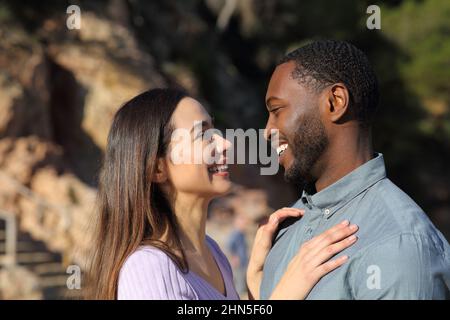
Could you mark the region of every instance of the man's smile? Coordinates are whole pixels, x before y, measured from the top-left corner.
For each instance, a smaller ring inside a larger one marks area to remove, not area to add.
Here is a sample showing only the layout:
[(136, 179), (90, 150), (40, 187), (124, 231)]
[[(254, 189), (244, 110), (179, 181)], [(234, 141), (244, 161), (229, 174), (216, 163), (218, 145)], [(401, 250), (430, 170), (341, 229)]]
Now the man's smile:
[(286, 143), (281, 145), (276, 149), (278, 150), (276, 150), (279, 157), (281, 156), (288, 147), (288, 144)]

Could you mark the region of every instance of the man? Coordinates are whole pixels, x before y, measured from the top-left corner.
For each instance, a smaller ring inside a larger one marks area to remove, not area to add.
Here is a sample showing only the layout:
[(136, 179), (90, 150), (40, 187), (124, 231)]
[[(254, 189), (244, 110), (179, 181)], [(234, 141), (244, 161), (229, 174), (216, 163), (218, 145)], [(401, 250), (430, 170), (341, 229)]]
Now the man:
[(280, 230), (266, 260), (261, 288), (261, 299), (267, 299), (279, 281), (290, 261), (304, 243), (334, 225), (346, 219), (359, 226), (358, 241), (337, 256), (348, 255), (349, 259), (347, 263), (323, 277), (308, 295), (307, 299), (450, 299), (450, 247), (443, 235), (438, 231), (418, 205), (386, 177), (383, 154), (373, 152), (371, 138), (371, 124), (378, 102), (378, 87), (376, 77), (365, 55), (350, 43), (336, 41), (317, 41), (289, 53), (275, 69), (267, 89), (266, 104), (270, 115), (265, 129), (271, 139), (271, 129), (278, 129), (280, 145), (278, 149), (280, 164), (284, 167), (286, 181), (304, 186), (303, 195), (293, 206), (306, 210), (303, 218)]

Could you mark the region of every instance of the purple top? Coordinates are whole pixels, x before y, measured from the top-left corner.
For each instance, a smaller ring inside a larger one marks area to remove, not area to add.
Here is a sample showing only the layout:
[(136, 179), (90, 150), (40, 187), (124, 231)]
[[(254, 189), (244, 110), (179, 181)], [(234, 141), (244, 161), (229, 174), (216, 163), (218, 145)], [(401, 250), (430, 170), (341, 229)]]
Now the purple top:
[(214, 240), (206, 235), (206, 241), (210, 249), (221, 272), (225, 287), (226, 294), (225, 296), (205, 280), (194, 272), (190, 271), (186, 274), (182, 273), (181, 271), (169, 256), (161, 250), (151, 246), (141, 246), (127, 258), (119, 274), (117, 299), (122, 300), (139, 300), (143, 299), (168, 300), (238, 300), (239, 298), (233, 283), (232, 269), (226, 257)]

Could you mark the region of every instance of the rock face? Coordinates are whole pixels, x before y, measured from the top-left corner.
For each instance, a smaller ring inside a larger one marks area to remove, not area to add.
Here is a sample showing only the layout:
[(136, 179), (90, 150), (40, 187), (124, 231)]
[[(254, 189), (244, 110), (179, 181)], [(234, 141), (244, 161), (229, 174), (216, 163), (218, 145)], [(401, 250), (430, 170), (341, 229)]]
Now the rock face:
[(62, 169), (62, 149), (56, 145), (46, 140), (33, 136), (28, 137), (11, 137), (0, 139), (0, 175), (3, 182), (0, 184), (2, 208), (14, 212), (18, 205), (17, 201), (20, 199), (19, 192), (25, 186), (29, 186), (36, 172), (46, 166)]
[(125, 102), (137, 94), (150, 88), (165, 85), (165, 78), (156, 70), (152, 58), (138, 49), (133, 37), (127, 29), (113, 24), (92, 14), (87, 14), (82, 18), (86, 28), (72, 34), (60, 36), (68, 31), (54, 26), (66, 26), (55, 20), (47, 20), (38, 33), (44, 41), (37, 41), (16, 24), (1, 25), (0, 62), (0, 196), (1, 209), (15, 213), (19, 218), (21, 228), (48, 245), (50, 249), (64, 253), (66, 261), (84, 264), (91, 239), (87, 227), (92, 220), (96, 192), (95, 182), (111, 121), (116, 110)]
[(58, 96), (54, 97), (53, 106), (60, 115), (65, 112), (59, 109), (74, 109), (74, 113), (79, 112), (78, 117), (80, 128), (91, 138), (93, 143), (101, 149), (105, 148), (107, 135), (113, 114), (121, 105), (136, 94), (153, 87), (164, 86), (165, 82), (162, 76), (156, 71), (152, 58), (138, 49), (133, 37), (127, 29), (96, 17), (95, 15), (87, 13), (83, 18), (84, 27), (80, 29), (79, 40), (57, 44), (53, 44), (48, 47), (48, 53), (56, 67), (53, 71), (53, 75), (56, 79), (54, 96), (58, 94), (58, 88), (71, 89), (75, 90), (73, 106), (67, 106), (65, 100), (58, 100)]
[(44, 52), (44, 50), (40, 44), (28, 38), (24, 32), (20, 30), (6, 30), (2, 28), (0, 30), (2, 40), (0, 44), (0, 86), (2, 89), (0, 92), (0, 138), (10, 136), (21, 136), (36, 135), (48, 139), (52, 136), (50, 121), (50, 116), (48, 76), (47, 70), (48, 66)]

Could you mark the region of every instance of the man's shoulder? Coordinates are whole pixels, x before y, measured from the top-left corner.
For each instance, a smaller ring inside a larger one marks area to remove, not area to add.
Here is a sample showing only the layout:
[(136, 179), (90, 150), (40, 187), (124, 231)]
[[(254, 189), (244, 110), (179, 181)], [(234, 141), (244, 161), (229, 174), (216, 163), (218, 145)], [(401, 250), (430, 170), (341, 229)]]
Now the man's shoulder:
[(373, 188), (369, 189), (366, 195), (370, 203), (370, 213), (374, 223), (389, 226), (386, 230), (393, 232), (387, 236), (391, 236), (403, 234), (424, 234), (433, 233), (436, 229), (427, 215), (419, 205), (407, 194), (389, 179), (385, 178), (376, 183)]
[[(378, 182), (363, 195), (365, 210), (361, 210), (360, 214), (356, 213), (355, 218), (352, 222), (360, 226), (358, 234), (359, 238), (359, 245), (365, 248), (365, 250), (379, 246), (384, 246), (401, 241), (415, 245), (427, 246), (432, 247), (441, 252), (448, 250), (448, 242), (439, 230), (433, 224), (426, 214), (416, 202), (390, 180), (386, 178)], [(358, 211), (358, 206), (354, 209)]]
[(405, 192), (393, 182), (388, 178), (384, 178), (379, 181), (368, 191), (377, 194), (377, 200), (381, 202), (387, 210), (393, 210), (399, 208), (404, 208), (409, 210), (407, 211), (412, 211), (419, 212), (423, 213), (423, 211), (417, 203)]

